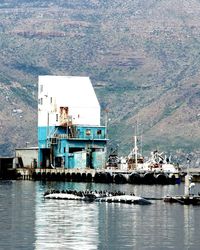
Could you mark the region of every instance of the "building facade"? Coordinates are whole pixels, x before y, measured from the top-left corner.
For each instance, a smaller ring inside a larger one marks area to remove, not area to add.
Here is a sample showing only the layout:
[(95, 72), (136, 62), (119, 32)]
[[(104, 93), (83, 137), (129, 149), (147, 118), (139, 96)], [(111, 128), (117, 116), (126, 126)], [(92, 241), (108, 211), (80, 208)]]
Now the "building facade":
[(24, 148), (16, 148), (15, 151), (15, 157), (13, 163), (14, 168), (35, 168), (37, 167), (38, 155), (38, 147), (28, 147)]
[(90, 80), (88, 77), (65, 76), (39, 76), (38, 89), (38, 159), (39, 167), (44, 168), (52, 167), (73, 168), (84, 168), (88, 167), (96, 169), (105, 167), (106, 151), (106, 144), (107, 140), (106, 135), (106, 127), (100, 125), (100, 106)]

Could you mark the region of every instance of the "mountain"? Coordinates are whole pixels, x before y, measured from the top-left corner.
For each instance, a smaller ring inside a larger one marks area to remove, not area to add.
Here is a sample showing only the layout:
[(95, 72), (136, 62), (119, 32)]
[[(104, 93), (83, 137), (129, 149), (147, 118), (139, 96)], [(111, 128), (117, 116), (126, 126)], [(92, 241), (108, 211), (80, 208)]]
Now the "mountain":
[(118, 146), (121, 153), (128, 154), (133, 144), (133, 136), (137, 126), (137, 134), (143, 136), (143, 151), (148, 152), (155, 149), (181, 154), (199, 154), (200, 110), (200, 27), (199, 19), (200, 1), (196, 0), (112, 0), (76, 0), (72, 1), (60, 0), (31, 0), (7, 0), (0, 3), (0, 86), (1, 90), (0, 117), (1, 136), (0, 141), (0, 155), (12, 154), (14, 148), (37, 144), (37, 81), (38, 75), (50, 74), (55, 75), (79, 75), (90, 76), (102, 108), (102, 121), (104, 125), (106, 114), (108, 118), (108, 125), (110, 141), (109, 146)]

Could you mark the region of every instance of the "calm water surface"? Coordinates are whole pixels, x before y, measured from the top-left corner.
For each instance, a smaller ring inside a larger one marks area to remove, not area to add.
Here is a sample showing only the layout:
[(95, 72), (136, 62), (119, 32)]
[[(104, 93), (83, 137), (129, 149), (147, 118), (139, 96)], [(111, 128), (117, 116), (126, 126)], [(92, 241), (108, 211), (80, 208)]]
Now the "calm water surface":
[[(166, 204), (162, 201), (153, 201), (153, 205), (145, 206), (123, 204), (89, 203), (78, 201), (50, 200), (44, 200), (43, 193), (50, 188), (83, 190), (87, 189), (94, 190), (117, 190), (124, 191), (128, 193), (135, 192), (135, 194), (147, 197), (161, 197), (168, 194), (182, 194), (184, 189), (183, 185), (155, 186), (140, 185), (136, 186), (127, 184), (123, 185), (109, 184), (111, 185), (89, 183), (45, 182), (47, 183), (27, 181), (0, 181), (0, 250), (13, 249), (34, 249), (38, 250), (53, 249), (63, 249), (72, 250), (76, 249), (91, 250), (100, 249), (98, 250), (143, 249), (154, 249), (158, 250), (163, 249), (200, 249), (200, 206), (184, 206), (177, 204)], [(200, 189), (200, 185), (196, 184), (196, 190)]]

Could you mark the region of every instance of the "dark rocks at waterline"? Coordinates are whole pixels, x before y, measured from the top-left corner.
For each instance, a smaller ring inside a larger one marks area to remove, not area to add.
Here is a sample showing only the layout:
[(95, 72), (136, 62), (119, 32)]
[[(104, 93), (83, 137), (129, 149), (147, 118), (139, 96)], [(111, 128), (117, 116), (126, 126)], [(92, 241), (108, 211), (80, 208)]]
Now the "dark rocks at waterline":
[(93, 181), (96, 183), (112, 183), (113, 181), (113, 175), (112, 177), (110, 173), (106, 173), (106, 172), (101, 173), (97, 172), (99, 173), (95, 173)]
[(52, 172), (54, 173), (48, 172), (34, 172), (32, 175), (32, 179), (34, 180), (38, 180), (55, 181), (66, 181), (83, 182), (91, 182), (92, 180), (92, 175), (89, 173), (69, 173), (69, 172), (65, 174), (66, 173), (62, 173), (58, 172), (59, 173)]
[(126, 184), (124, 183), (135, 184), (139, 184), (152, 185), (156, 184), (160, 185), (175, 184), (177, 183), (177, 178), (173, 175), (169, 176), (168, 174), (160, 173), (156, 173), (148, 172), (143, 174), (137, 173), (126, 174), (120, 173), (101, 172), (97, 172), (93, 175), (89, 172), (90, 173), (84, 172), (85, 173), (77, 172), (71, 172), (73, 173), (67, 172), (68, 173), (62, 172), (63, 173), (57, 172), (52, 172), (52, 173), (48, 171), (49, 172), (34, 172), (32, 176), (33, 181), (34, 180), (52, 181), (85, 182), (106, 183)]
[(141, 178), (140, 174), (136, 173), (134, 173), (130, 175), (129, 178), (129, 183), (132, 184), (141, 184)]
[(169, 176), (168, 176), (164, 174), (159, 174), (154, 178), (156, 179), (156, 183), (162, 185), (164, 185), (169, 184)]
[(156, 184), (156, 179), (154, 173), (145, 173), (142, 179), (142, 183), (145, 184), (150, 184), (148, 185)]
[(156, 173), (158, 174), (152, 173), (146, 173), (142, 176), (140, 176), (141, 180), (140, 184), (152, 185), (156, 184), (161, 185), (167, 185), (171, 184), (173, 185), (177, 183), (181, 183), (178, 181), (180, 180), (176, 178), (175, 175), (171, 175), (169, 178), (169, 175), (164, 173)]
[(116, 174), (114, 177), (114, 182), (118, 184), (124, 184), (128, 182), (127, 178), (122, 174)]
[(92, 174), (90, 173), (89, 172), (86, 176), (86, 181), (88, 182), (92, 182)]
[(176, 184), (180, 184), (180, 179), (176, 179), (175, 175), (174, 175), (170, 176), (171, 177), (167, 180), (169, 180), (169, 184), (173, 184), (172, 185)]
[(96, 174), (95, 172), (94, 179), (93, 178), (94, 182), (98, 183), (99, 181), (99, 183), (103, 182), (104, 178), (103, 177), (103, 172), (102, 174), (97, 172)]

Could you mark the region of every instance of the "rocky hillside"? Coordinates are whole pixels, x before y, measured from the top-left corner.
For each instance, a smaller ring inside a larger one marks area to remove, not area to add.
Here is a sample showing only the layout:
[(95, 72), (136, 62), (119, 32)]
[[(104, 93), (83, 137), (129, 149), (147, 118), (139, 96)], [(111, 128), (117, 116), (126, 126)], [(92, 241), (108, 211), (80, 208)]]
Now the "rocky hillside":
[(143, 151), (149, 151), (155, 149), (181, 154), (182, 152), (198, 154), (200, 139), (200, 27), (199, 19), (200, 7), (200, 0), (112, 0), (76, 0), (72, 1), (60, 0), (10, 0), (0, 2), (0, 89), (1, 102), (0, 123), (1, 130), (0, 145), (0, 155), (13, 154), (13, 149), (17, 147), (24, 147), (29, 141), (31, 145), (37, 145), (37, 76), (43, 74), (66, 75), (85, 75), (90, 76), (102, 107), (102, 123), (104, 123), (106, 114), (108, 114), (110, 145), (118, 145), (121, 152), (128, 153), (133, 144), (133, 137), (136, 125), (138, 123), (138, 133), (143, 139)]

